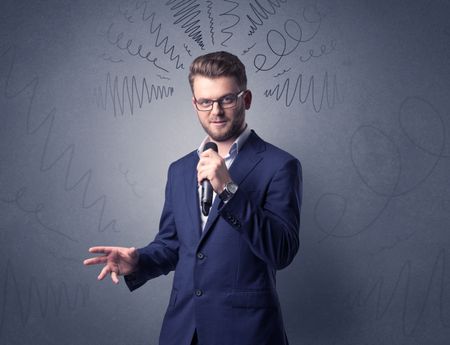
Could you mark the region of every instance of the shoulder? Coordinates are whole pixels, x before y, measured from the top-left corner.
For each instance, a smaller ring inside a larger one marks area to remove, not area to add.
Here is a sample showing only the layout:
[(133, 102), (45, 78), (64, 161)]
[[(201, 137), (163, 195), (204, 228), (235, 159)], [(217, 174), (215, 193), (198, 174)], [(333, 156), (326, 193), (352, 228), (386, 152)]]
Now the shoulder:
[(294, 156), (286, 151), (260, 138), (253, 130), (251, 135), (249, 138), (249, 144), (257, 148), (260, 154), (262, 154), (268, 160), (270, 164), (277, 166), (281, 166), (289, 163), (300, 166), (300, 160)]
[(171, 163), (169, 167), (169, 173), (182, 172), (186, 170), (184, 169), (190, 169), (197, 164), (199, 158), (198, 157), (197, 150), (194, 150), (182, 157)]

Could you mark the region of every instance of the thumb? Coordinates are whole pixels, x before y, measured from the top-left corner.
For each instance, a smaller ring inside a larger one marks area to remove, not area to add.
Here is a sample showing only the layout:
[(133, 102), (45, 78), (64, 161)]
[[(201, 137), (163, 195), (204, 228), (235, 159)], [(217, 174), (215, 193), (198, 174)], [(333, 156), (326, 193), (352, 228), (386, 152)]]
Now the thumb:
[(136, 248), (134, 247), (132, 247), (128, 249), (128, 255), (133, 259), (137, 259), (138, 255), (138, 252)]

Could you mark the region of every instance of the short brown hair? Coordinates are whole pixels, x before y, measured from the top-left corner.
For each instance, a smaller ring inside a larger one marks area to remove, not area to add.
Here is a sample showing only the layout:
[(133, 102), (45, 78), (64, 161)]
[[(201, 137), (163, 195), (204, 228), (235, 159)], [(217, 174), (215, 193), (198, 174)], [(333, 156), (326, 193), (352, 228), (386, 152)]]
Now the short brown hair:
[(237, 83), (242, 90), (245, 90), (247, 86), (247, 79), (245, 69), (245, 67), (238, 57), (230, 53), (223, 51), (219, 51), (199, 56), (194, 60), (190, 66), (189, 77), (189, 81), (192, 91), (193, 89), (194, 76), (198, 75), (212, 79), (225, 76), (226, 77), (234, 77)]

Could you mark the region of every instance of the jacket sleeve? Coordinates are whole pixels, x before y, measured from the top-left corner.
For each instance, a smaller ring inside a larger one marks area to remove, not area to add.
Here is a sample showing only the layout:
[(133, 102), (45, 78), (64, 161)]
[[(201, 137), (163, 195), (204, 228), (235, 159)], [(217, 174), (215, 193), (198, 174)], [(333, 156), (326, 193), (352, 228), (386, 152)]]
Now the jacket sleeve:
[(159, 225), (159, 231), (154, 240), (145, 247), (138, 249), (139, 256), (138, 269), (133, 273), (124, 277), (128, 288), (132, 291), (140, 287), (147, 281), (163, 274), (167, 274), (175, 268), (178, 261), (178, 250), (179, 246), (176, 226), (173, 215), (172, 206), (171, 176), (172, 166), (169, 169), (167, 182), (165, 190), (165, 201)]
[(221, 203), (219, 207), (219, 213), (233, 228), (242, 234), (253, 252), (257, 256), (275, 269), (281, 269), (289, 265), (297, 253), (299, 246), (299, 237), (300, 215), (302, 192), (302, 172), (300, 162), (296, 159), (291, 159), (278, 169), (271, 179), (262, 202), (252, 199), (252, 195), (239, 188), (233, 198), (225, 204)]

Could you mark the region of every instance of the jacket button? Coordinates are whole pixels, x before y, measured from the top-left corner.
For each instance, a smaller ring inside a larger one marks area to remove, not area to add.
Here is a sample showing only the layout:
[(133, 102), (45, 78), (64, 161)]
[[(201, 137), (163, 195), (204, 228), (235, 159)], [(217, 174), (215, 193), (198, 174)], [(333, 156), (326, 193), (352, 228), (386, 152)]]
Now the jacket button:
[(201, 252), (198, 252), (197, 254), (197, 258), (201, 260), (204, 259), (205, 255)]
[(198, 297), (202, 296), (203, 293), (202, 290), (198, 289), (195, 290), (195, 295)]

